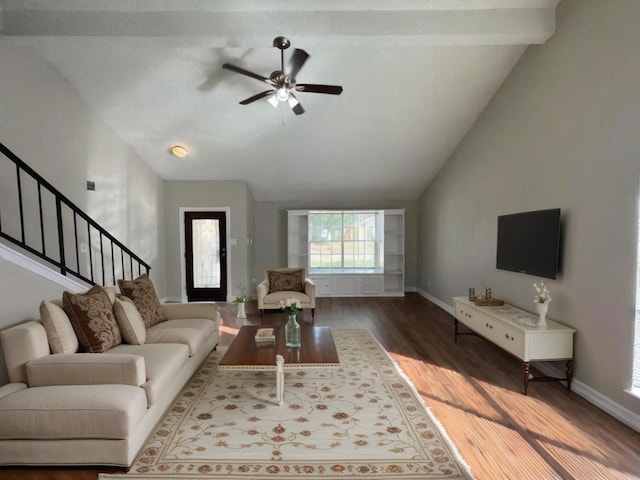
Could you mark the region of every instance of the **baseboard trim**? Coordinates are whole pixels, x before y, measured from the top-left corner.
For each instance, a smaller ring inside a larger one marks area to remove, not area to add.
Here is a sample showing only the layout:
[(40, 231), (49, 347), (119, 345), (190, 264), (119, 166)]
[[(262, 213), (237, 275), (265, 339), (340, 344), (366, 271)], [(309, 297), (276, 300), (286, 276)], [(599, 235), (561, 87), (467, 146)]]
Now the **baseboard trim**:
[[(618, 420), (636, 431), (640, 432), (640, 416), (621, 405), (584, 383), (574, 378), (571, 385), (571, 391), (579, 395)], [(565, 378), (565, 373), (563, 369), (554, 365), (546, 363), (536, 363), (535, 367), (546, 375), (561, 378)]]
[[(581, 381), (574, 378), (571, 385), (571, 390), (602, 410), (636, 431), (640, 432), (640, 415), (633, 412), (609, 398), (599, 392)], [(535, 367), (545, 375), (561, 378), (565, 377), (564, 370), (552, 364), (539, 362), (535, 363)], [(422, 289), (416, 290), (420, 295), (441, 308), (453, 316), (454, 312), (453, 307), (440, 300)]]
[(0, 242), (0, 256), (7, 261), (27, 270), (57, 284), (66, 289), (73, 292), (81, 292), (88, 288), (85, 283), (63, 275), (37, 261)]
[(417, 291), (420, 295), (438, 306), (453, 316), (454, 315), (454, 311), (453, 307), (440, 300), (422, 289), (418, 288)]

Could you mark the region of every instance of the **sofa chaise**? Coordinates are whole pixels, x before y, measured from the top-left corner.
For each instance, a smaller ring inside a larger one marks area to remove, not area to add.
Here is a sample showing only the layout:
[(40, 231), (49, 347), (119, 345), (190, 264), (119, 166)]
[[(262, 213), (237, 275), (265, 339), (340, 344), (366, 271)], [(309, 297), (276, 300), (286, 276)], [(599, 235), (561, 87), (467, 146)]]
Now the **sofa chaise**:
[[(140, 294), (140, 281), (148, 287), (150, 280), (143, 278), (119, 285), (121, 292), (129, 287), (128, 296), (116, 298), (115, 288), (93, 287), (87, 294), (65, 297), (63, 301), (41, 302), (40, 321), (29, 321), (0, 332), (10, 383), (0, 387), (0, 465), (111, 465), (128, 467), (161, 417), (188, 380), (218, 343), (220, 316), (213, 304), (164, 304)], [(92, 318), (84, 325), (94, 325), (106, 319), (107, 329), (87, 332), (77, 325), (85, 314)], [(156, 318), (149, 316), (149, 304)]]

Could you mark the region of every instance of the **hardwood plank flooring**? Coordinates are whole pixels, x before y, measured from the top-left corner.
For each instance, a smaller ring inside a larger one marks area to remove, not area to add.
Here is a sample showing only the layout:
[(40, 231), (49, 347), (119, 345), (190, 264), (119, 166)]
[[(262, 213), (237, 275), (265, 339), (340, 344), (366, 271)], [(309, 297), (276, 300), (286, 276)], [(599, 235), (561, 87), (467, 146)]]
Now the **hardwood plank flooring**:
[[(424, 400), (442, 424), (477, 479), (539, 480), (560, 479), (640, 479), (640, 435), (556, 382), (530, 384), (528, 397), (521, 394), (522, 382), (520, 362), (477, 336), (462, 336), (454, 344), (452, 316), (415, 293), (402, 298), (320, 298), (316, 309), (315, 324), (339, 328), (368, 328), (389, 352), (411, 380)], [(96, 480), (98, 472), (123, 470), (104, 468), (0, 468), (0, 480)], [(221, 304), (221, 345), (229, 345), (239, 325), (235, 318), (235, 304)], [(256, 302), (249, 302), (246, 307), (249, 323), (260, 324)], [(276, 311), (265, 315), (265, 323), (284, 323), (287, 317)], [(304, 311), (298, 318), (311, 323), (310, 311)]]

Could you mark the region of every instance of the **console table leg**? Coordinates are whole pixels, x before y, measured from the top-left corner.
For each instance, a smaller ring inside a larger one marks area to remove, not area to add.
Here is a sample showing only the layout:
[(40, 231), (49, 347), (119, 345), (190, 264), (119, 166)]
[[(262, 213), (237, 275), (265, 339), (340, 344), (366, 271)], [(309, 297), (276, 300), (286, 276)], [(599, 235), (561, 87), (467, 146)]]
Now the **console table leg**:
[(276, 391), (277, 399), (279, 406), (282, 406), (284, 401), (284, 358), (280, 355), (276, 355)]
[(567, 386), (568, 390), (570, 390), (573, 374), (573, 359), (569, 359), (566, 363), (566, 372)]
[(529, 374), (530, 366), (529, 362), (523, 362), (523, 373), (524, 395), (527, 395), (528, 386), (529, 382)]
[(454, 343), (457, 343), (458, 329), (458, 322), (457, 318), (454, 317)]

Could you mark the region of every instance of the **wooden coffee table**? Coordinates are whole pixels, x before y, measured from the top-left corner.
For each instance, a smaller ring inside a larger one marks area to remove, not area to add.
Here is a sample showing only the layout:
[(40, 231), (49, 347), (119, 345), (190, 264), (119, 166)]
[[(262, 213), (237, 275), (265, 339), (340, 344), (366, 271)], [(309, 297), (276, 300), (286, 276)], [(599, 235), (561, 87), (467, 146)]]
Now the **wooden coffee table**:
[[(337, 368), (341, 366), (330, 328), (317, 326), (300, 326), (301, 346), (296, 348), (288, 348), (285, 344), (285, 331), (283, 325), (265, 327), (264, 325), (252, 326), (242, 326), (232, 343), (228, 348), (218, 365), (218, 370), (276, 371), (276, 387), (278, 404), (282, 407), (284, 399), (284, 369), (314, 369)], [(274, 328), (275, 341), (267, 342), (255, 342), (256, 331), (260, 328)]]

